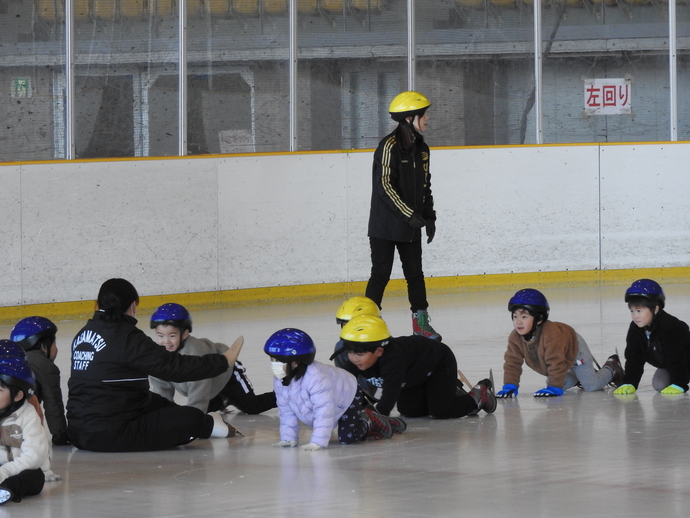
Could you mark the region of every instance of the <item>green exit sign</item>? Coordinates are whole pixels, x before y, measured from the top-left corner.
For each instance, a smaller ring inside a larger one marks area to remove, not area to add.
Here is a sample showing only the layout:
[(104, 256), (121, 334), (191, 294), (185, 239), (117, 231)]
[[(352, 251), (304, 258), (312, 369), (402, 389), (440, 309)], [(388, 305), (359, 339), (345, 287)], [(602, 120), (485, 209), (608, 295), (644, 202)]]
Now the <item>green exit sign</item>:
[(12, 78), (12, 98), (27, 98), (32, 97), (31, 80), (28, 78)]

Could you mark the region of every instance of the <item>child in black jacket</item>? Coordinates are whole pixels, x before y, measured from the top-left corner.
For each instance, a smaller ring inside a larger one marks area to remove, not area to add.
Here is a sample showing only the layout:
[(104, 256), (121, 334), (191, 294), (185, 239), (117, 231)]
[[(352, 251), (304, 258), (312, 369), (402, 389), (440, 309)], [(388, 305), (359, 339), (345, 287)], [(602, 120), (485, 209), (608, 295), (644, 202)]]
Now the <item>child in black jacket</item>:
[(618, 395), (635, 393), (642, 378), (645, 362), (657, 367), (652, 382), (653, 388), (663, 394), (681, 394), (687, 391), (690, 372), (688, 361), (690, 357), (690, 331), (687, 324), (664, 311), (665, 295), (660, 285), (651, 279), (641, 279), (634, 282), (626, 291), (625, 300), (631, 312), (632, 320), (627, 334), (625, 355), (626, 363), (623, 384), (613, 392)]
[(57, 326), (47, 318), (39, 316), (32, 316), (20, 320), (11, 331), (10, 339), (20, 345), (26, 352), (27, 359), (35, 377), (36, 385), (35, 395), (43, 405), (45, 418), (52, 437), (52, 444), (57, 445), (68, 445), (67, 426), (61, 387), (61, 373), (55, 362), (58, 351), (56, 341)]
[(343, 328), (341, 334), (349, 361), (345, 368), (355, 374), (361, 374), (371, 383), (381, 388), (381, 398), (375, 406), (380, 413), (387, 416), (396, 404), (401, 415), (408, 417), (456, 418), (476, 414), (480, 410), (490, 413), (495, 412), (496, 402), (491, 381), (487, 379), (480, 381), (468, 394), (458, 388), (457, 360), (450, 348), (441, 342), (419, 335), (392, 338), (384, 321), (379, 317), (364, 315), (352, 318)]

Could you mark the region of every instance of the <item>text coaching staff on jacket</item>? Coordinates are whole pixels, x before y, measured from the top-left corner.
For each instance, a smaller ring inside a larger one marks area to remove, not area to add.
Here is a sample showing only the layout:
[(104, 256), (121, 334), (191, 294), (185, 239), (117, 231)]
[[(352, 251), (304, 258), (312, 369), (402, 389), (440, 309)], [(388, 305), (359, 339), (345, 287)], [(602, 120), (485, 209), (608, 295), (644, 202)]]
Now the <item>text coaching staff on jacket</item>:
[(162, 450), (191, 442), (194, 438), (230, 437), (235, 435), (236, 429), (225, 422), (219, 413), (207, 414), (197, 408), (178, 405), (149, 390), (149, 375), (168, 381), (193, 381), (216, 376), (224, 372), (235, 363), (243, 342), (241, 336), (225, 354), (209, 354), (197, 357), (169, 353), (136, 327), (136, 313), (139, 297), (133, 285), (124, 279), (115, 278), (105, 281), (99, 291), (96, 312), (77, 335), (72, 343), (71, 374), (68, 384), (69, 393), (67, 407), (68, 435), (71, 443), (81, 449), (109, 452)]
[(421, 227), (426, 227), (427, 243), (431, 243), (435, 234), (435, 214), (431, 189), (429, 165), (430, 151), (421, 134), (427, 128), (430, 102), (423, 94), (408, 90), (396, 96), (390, 104), (389, 113), (398, 124), (395, 130), (381, 141), (374, 155), (373, 168), (373, 181), (368, 234), (370, 240), (372, 267), (365, 294), (380, 307), (385, 289), (390, 278), (396, 248), (400, 257), (403, 271), (408, 287), (408, 296), (411, 307), (413, 322), (413, 333), (441, 341), (441, 336), (431, 327), (427, 310), (428, 306), (422, 263)]

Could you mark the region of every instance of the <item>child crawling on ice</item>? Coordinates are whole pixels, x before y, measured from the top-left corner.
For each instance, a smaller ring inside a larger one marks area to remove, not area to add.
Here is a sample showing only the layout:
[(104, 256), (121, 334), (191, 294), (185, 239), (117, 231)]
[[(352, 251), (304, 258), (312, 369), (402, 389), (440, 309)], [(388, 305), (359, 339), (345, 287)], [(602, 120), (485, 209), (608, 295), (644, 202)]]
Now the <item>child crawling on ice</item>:
[(343, 444), (353, 444), (368, 438), (379, 439), (389, 439), (395, 433), (402, 433), (407, 426), (402, 419), (385, 417), (365, 402), (362, 391), (353, 375), (342, 369), (315, 361), (316, 350), (313, 342), (307, 333), (298, 329), (287, 328), (276, 332), (266, 342), (264, 351), (271, 359), (274, 376), (274, 386), (280, 417), (280, 441), (273, 446), (280, 447), (297, 447), (300, 422), (313, 427), (311, 441), (300, 448), (305, 451), (321, 450), (328, 446), (332, 430), (337, 427), (339, 441)]

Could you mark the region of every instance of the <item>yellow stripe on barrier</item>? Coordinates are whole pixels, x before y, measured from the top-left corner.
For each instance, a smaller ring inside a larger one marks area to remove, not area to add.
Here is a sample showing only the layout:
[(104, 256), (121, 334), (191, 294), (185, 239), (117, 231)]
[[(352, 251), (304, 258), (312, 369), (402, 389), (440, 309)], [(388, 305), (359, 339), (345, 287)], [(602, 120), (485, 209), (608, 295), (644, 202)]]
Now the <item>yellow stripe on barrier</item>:
[[(521, 289), (527, 286), (539, 289), (550, 287), (625, 286), (640, 278), (651, 278), (662, 284), (690, 283), (690, 268), (686, 267), (665, 268), (540, 272), (477, 275), (446, 277), (426, 277), (427, 291), (432, 294)], [(280, 303), (303, 302), (313, 300), (341, 300), (365, 292), (366, 282), (329, 283), (178, 294), (141, 297), (139, 308), (141, 314), (152, 313), (154, 309), (164, 303), (174, 301), (194, 310)], [(57, 320), (64, 320), (90, 317), (95, 309), (95, 301), (70, 302), (16, 306), (0, 308), (0, 325), (12, 325), (21, 319), (29, 316), (38, 315)], [(408, 291), (405, 279), (390, 280), (386, 290), (387, 294), (403, 295)]]

